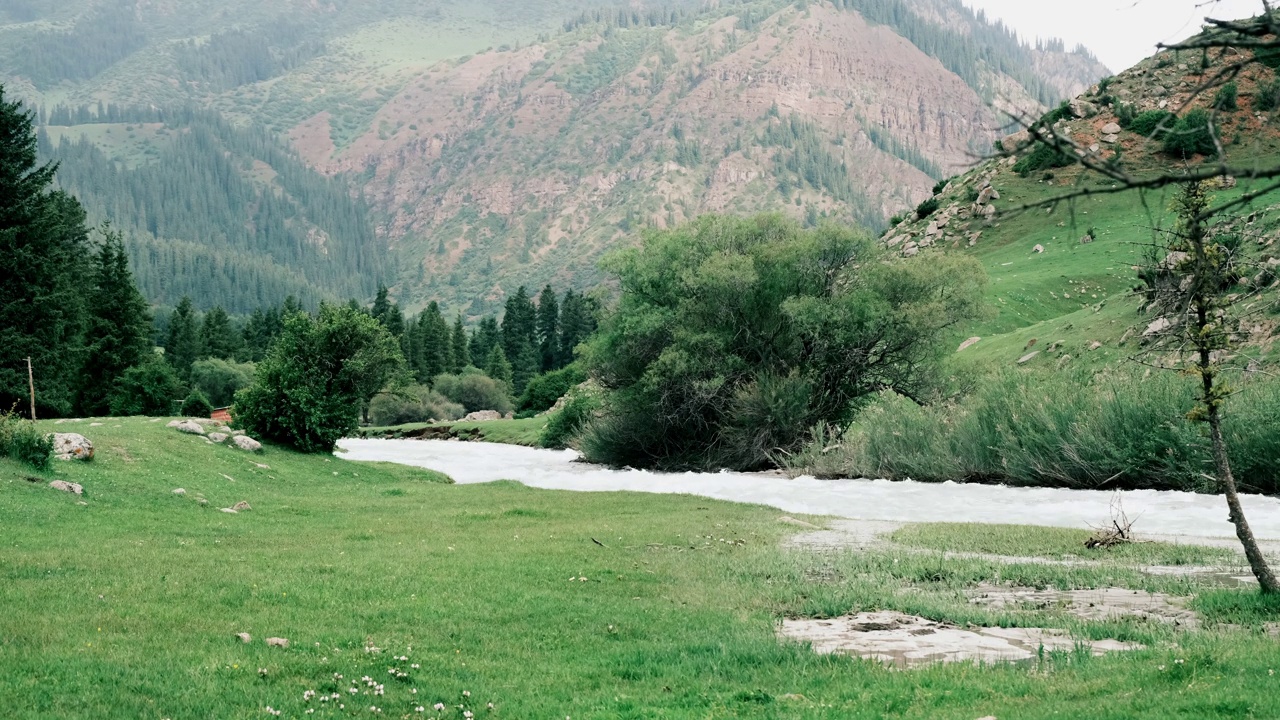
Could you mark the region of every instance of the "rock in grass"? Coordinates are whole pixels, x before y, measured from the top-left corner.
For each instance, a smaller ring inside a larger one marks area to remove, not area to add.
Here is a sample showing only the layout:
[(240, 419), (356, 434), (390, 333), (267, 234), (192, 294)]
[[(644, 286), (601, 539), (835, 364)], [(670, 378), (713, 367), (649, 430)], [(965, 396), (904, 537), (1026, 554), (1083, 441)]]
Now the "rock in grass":
[(245, 501), (241, 501), (232, 506), (232, 509), (237, 512), (244, 511), (248, 511), (252, 510), (250, 504)]
[(198, 497), (197, 502), (200, 506), (207, 506), (209, 505), (209, 501), (207, 499), (203, 498), (199, 498)]
[(166, 427), (171, 428), (176, 428), (180, 426), (184, 421), (180, 420), (174, 420), (167, 423)]
[(181, 488), (177, 488), (172, 491), (173, 494), (181, 496), (181, 495), (185, 495), (186, 493), (185, 489)]
[(502, 414), (492, 410), (481, 410), (469, 414), (463, 418), (463, 422), (468, 422), (491, 421), (502, 419)]
[(211, 442), (219, 444), (224, 442), (228, 436), (225, 434), (218, 432), (212, 432), (207, 437)]
[(247, 644), (252, 641), (252, 636), (246, 632), (236, 633), (236, 637), (243, 643)]
[(54, 480), (49, 483), (50, 488), (79, 495), (83, 495), (83, 488), (80, 484), (59, 480)]
[(957, 352), (962, 352), (967, 349), (971, 347), (981, 341), (981, 337), (971, 337), (962, 343), (958, 348)]
[(250, 452), (257, 452), (262, 450), (261, 443), (247, 436), (242, 435), (231, 438), (233, 443), (239, 449)]
[(1034, 351), (1024, 356), (1017, 361), (1018, 364), (1024, 364), (1028, 362), (1033, 359), (1040, 354), (1040, 351)]
[(82, 435), (74, 433), (57, 433), (53, 435), (54, 453), (56, 458), (64, 460), (78, 460), (87, 461), (92, 459), (94, 455), (94, 448), (92, 442)]
[(289, 648), (289, 640), (284, 638), (273, 637), (265, 639), (265, 642), (268, 646), (285, 648)]
[(221, 512), (231, 514), (236, 514), (239, 512), (232, 508), (221, 508)]
[(200, 435), (205, 435), (205, 429), (198, 423), (191, 420), (185, 420), (183, 421), (179, 421), (176, 425), (172, 426), (179, 431), (184, 433)]

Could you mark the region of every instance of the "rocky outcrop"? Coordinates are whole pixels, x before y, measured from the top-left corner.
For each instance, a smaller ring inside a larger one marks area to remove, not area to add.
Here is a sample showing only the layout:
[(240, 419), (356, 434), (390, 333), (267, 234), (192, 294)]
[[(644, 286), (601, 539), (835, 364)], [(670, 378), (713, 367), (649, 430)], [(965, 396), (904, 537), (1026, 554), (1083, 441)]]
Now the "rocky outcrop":
[(503, 419), (503, 415), (496, 411), (488, 410), (484, 410), (471, 413), (465, 416), (461, 422), (473, 422), (490, 421)]

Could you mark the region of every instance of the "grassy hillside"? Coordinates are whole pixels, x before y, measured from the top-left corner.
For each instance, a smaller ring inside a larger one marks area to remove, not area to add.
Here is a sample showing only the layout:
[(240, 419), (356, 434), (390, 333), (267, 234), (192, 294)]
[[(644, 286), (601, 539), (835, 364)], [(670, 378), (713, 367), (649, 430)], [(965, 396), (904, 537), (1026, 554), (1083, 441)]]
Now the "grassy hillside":
[[(779, 548), (782, 537), (800, 531), (773, 510), (680, 496), (536, 491), (514, 483), (454, 487), (430, 472), (269, 449), (254, 457), (167, 429), (161, 421), (129, 418), (46, 426), (81, 431), (95, 441), (99, 455), (89, 464), (59, 463), (45, 476), (0, 459), (0, 519), (7, 549), (0, 558), (0, 684), (8, 717), (263, 717), (269, 707), (285, 716), (358, 717), (419, 717), (461, 717), (462, 707), (480, 717), (865, 718), (1088, 717), (1266, 717), (1278, 714), (1273, 643), (1261, 625), (1276, 612), (1248, 591), (1214, 589), (1198, 579), (1142, 575), (1128, 556), (1095, 555), (1098, 566), (951, 559), (908, 547), (969, 546), (975, 529), (930, 526), (901, 536), (902, 545), (817, 554)], [(1083, 637), (1111, 637), (1143, 643), (1150, 649), (1095, 659), (1083, 653), (1049, 653), (1031, 665), (935, 666), (905, 672), (842, 656), (823, 656), (774, 636), (782, 617), (831, 617), (857, 609), (894, 609), (962, 623), (1063, 627)], [(1207, 625), (1201, 630), (1136, 619), (1087, 621), (1053, 607), (984, 608), (971, 604), (964, 593), (995, 579), (1018, 585), (1080, 588), (1117, 586), (1193, 595)], [(1048, 554), (1067, 552), (1068, 534), (1006, 528), (982, 550), (1023, 555), (1029, 541)], [(1145, 545), (1141, 560), (1221, 561), (1221, 554)], [(52, 477), (83, 484), (82, 498), (45, 486)], [(217, 510), (241, 500), (253, 507), (235, 515)], [(268, 647), (269, 636), (289, 639), (289, 648)], [(324, 703), (306, 691), (340, 696)], [(360, 677), (385, 687), (377, 694)]]

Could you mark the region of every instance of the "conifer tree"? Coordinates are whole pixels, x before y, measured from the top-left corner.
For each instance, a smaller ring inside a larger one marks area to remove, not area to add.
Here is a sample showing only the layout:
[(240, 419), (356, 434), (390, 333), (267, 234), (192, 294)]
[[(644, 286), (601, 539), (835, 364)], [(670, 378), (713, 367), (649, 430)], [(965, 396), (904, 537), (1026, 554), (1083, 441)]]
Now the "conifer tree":
[(420, 316), (418, 321), (421, 335), (423, 362), (420, 379), (425, 382), (449, 370), (452, 355), (449, 329), (441, 314), (438, 304), (434, 300)]
[(514, 361), (521, 351), (522, 346), (527, 345), (531, 350), (537, 347), (537, 311), (524, 286), (520, 286), (515, 294), (506, 300), (504, 316), (501, 325), (503, 350), (508, 359)]
[(165, 358), (181, 380), (188, 378), (191, 366), (200, 356), (200, 340), (195, 312), (190, 297), (184, 296), (169, 318), (169, 328), (165, 348)]
[(220, 306), (216, 306), (205, 315), (200, 334), (201, 347), (200, 358), (216, 358), (228, 360), (235, 360), (240, 350), (240, 336), (233, 326), (230, 318), (224, 309)]
[(513, 374), (512, 367), (499, 344), (494, 344), (489, 353), (485, 365), (485, 374), (489, 377), (504, 384), (509, 392), (513, 385)]
[(537, 337), (539, 344), (540, 368), (542, 372), (548, 372), (562, 367), (559, 362), (561, 355), (559, 351), (560, 339), (560, 311), (555, 292), (549, 283), (544, 288), (540, 294), (537, 309)]
[(469, 348), (469, 341), (463, 321), (462, 315), (458, 313), (453, 327), (450, 346), (452, 363), (451, 372), (460, 373), (471, 364)]
[(561, 323), (559, 343), (559, 365), (562, 367), (574, 362), (574, 349), (588, 338), (596, 330), (595, 309), (593, 301), (569, 289), (565, 294), (561, 310)]
[(485, 361), (489, 356), (493, 347), (501, 344), (501, 332), (496, 319), (492, 317), (485, 317), (480, 322), (470, 341), (470, 356), (477, 362)]
[(82, 365), (82, 335), (85, 321), (84, 278), (88, 273), (88, 235), (84, 223), (84, 212), (77, 200), (51, 188), (55, 166), (37, 164), (37, 138), (30, 113), (20, 103), (6, 101), (0, 85), (0, 409), (28, 405), (26, 358), (31, 358), (34, 369), (37, 404), (44, 413), (69, 414), (78, 388), (78, 372)]
[(88, 305), (89, 318), (85, 339), (87, 357), (80, 375), (79, 413), (87, 415), (101, 415), (108, 412), (111, 392), (127, 369), (141, 364), (152, 357), (152, 322), (147, 303), (134, 284), (121, 234), (105, 225), (102, 229), (103, 241), (97, 256), (93, 287)]

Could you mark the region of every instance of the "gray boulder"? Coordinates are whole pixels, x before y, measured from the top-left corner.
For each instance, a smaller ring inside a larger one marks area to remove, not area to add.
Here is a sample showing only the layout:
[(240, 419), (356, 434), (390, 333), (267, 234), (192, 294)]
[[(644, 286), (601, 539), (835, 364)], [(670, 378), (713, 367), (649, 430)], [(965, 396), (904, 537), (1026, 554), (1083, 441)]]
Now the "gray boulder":
[(80, 484), (59, 480), (55, 480), (48, 483), (51, 488), (65, 492), (72, 493), (76, 495), (83, 495), (83, 488)]
[(55, 457), (62, 460), (78, 460), (87, 461), (92, 459), (94, 455), (94, 448), (92, 442), (82, 435), (74, 433), (56, 433), (53, 437)]
[(498, 420), (502, 419), (502, 414), (492, 410), (483, 410), (475, 412), (469, 414), (463, 418), (463, 422), (474, 422)]
[(205, 430), (201, 424), (191, 420), (184, 420), (179, 422), (174, 426), (179, 432), (200, 435), (205, 435)]
[(239, 449), (250, 452), (258, 452), (262, 450), (262, 444), (256, 440), (244, 435), (232, 437), (232, 443)]
[(1105, 125), (1101, 128), (1101, 133), (1104, 135), (1118, 135), (1122, 129), (1118, 123), (1112, 122)]
[(227, 439), (228, 435), (218, 432), (209, 433), (207, 437), (211, 442), (216, 443), (223, 443)]

